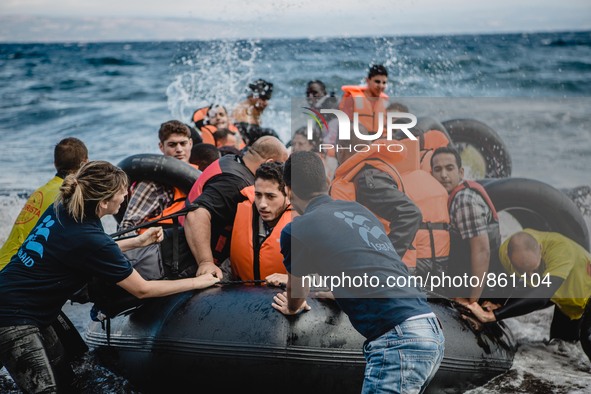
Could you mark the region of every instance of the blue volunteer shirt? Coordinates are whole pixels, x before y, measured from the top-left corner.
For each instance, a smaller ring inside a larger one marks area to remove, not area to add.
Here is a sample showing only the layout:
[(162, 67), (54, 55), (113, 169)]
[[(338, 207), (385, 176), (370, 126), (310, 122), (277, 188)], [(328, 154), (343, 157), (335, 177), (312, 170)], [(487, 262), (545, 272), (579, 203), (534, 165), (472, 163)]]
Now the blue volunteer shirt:
[(99, 218), (95, 216), (86, 218), (80, 223), (76, 223), (60, 204), (58, 215), (54, 212), (54, 206), (50, 205), (10, 262), (0, 273), (0, 326), (7, 326), (28, 324), (40, 327), (46, 327), (54, 321), (68, 297), (83, 286), (93, 275), (115, 284), (132, 274), (132, 267), (112, 238), (105, 233)]
[[(345, 285), (333, 288), (333, 293), (339, 306), (348, 316), (354, 328), (369, 340), (376, 338), (411, 317), (432, 312), (423, 293), (408, 278), (408, 270), (394, 249), (379, 220), (366, 208), (355, 202), (332, 200), (328, 195), (322, 195), (311, 200), (304, 214), (297, 217), (283, 229), (281, 236), (281, 247), (286, 269), (292, 274), (300, 277), (315, 273), (326, 278), (351, 278), (353, 286)], [(398, 277), (398, 284), (405, 283), (404, 287), (392, 286)]]

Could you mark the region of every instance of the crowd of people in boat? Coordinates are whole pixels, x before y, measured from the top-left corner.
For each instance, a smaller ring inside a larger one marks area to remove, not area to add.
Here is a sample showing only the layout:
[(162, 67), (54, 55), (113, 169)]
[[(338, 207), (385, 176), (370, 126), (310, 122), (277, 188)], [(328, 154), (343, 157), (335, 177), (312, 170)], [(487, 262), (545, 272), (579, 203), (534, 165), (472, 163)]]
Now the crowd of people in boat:
[[(56, 176), (29, 197), (0, 253), (0, 359), (23, 392), (54, 392), (69, 385), (73, 375), (66, 361), (53, 353), (60, 342), (51, 328), (64, 303), (95, 277), (116, 285), (139, 299), (164, 296), (190, 290), (202, 289), (228, 280), (287, 287), (269, 301), (277, 311), (290, 316), (307, 311), (308, 288), (302, 283), (304, 275), (372, 275), (381, 280), (408, 275), (488, 278), (487, 274), (514, 273), (524, 277), (547, 276), (548, 286), (491, 286), (488, 280), (441, 287), (429, 294), (415, 283), (399, 288), (382, 287), (338, 288), (322, 295), (335, 301), (367, 341), (363, 350), (368, 363), (362, 392), (377, 392), (388, 386), (394, 392), (423, 391), (435, 374), (445, 353), (442, 327), (426, 301), (428, 296), (448, 297), (463, 307), (473, 326), (518, 316), (555, 304), (550, 337), (581, 342), (584, 352), (591, 358), (591, 256), (582, 246), (558, 233), (524, 229), (501, 241), (497, 211), (483, 186), (464, 177), (463, 159), (443, 130), (409, 129), (416, 138), (403, 134), (394, 136), (401, 150), (392, 152), (367, 143), (363, 136), (376, 135), (385, 123), (385, 113), (409, 113), (405, 104), (391, 101), (385, 93), (389, 73), (383, 65), (370, 65), (364, 86), (343, 86), (341, 99), (329, 94), (322, 80), (309, 81), (306, 94), (310, 108), (339, 109), (357, 121), (360, 132), (343, 137), (334, 128), (335, 120), (327, 116), (329, 124), (297, 128), (286, 145), (273, 130), (262, 127), (261, 117), (273, 94), (273, 84), (260, 78), (249, 85), (249, 96), (230, 113), (218, 103), (194, 111), (191, 125), (175, 119), (162, 123), (158, 132), (160, 152), (202, 171), (188, 193), (172, 185), (142, 179), (129, 186), (125, 172), (108, 162), (90, 161), (83, 141), (66, 137), (55, 146)], [(184, 250), (188, 263), (163, 278), (143, 276), (140, 266), (148, 255), (162, 258), (164, 243)], [(137, 236), (114, 240), (102, 230), (101, 217), (120, 214), (119, 229)], [(400, 379), (399, 371), (408, 367), (402, 353), (423, 349), (430, 355), (412, 362), (411, 379)], [(339, 148), (320, 152), (322, 142)], [(117, 212), (129, 193), (124, 212)]]

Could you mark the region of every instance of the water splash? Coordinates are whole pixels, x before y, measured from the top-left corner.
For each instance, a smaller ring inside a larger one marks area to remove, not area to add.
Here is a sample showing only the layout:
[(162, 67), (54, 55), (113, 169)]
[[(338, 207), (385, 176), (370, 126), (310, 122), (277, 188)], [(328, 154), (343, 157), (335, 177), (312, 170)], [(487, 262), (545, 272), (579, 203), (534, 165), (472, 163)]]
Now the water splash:
[(196, 48), (180, 48), (184, 55), (171, 65), (175, 76), (173, 82), (167, 87), (168, 107), (173, 116), (190, 124), (191, 116), (195, 109), (215, 103), (219, 103), (226, 106), (229, 112), (234, 105), (245, 97), (245, 88), (255, 75), (255, 64), (261, 51), (258, 40), (237, 41), (226, 40), (222, 41), (200, 42), (188, 43)]

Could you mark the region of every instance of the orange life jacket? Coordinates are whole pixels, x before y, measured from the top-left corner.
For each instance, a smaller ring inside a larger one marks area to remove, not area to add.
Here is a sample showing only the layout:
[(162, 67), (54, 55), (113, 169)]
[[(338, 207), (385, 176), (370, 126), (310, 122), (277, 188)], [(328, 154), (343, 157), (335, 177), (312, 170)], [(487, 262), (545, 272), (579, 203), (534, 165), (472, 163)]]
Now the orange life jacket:
[(364, 93), (367, 89), (367, 86), (347, 85), (341, 88), (344, 93), (343, 97), (339, 105), (339, 109), (347, 113), (351, 121), (353, 121), (353, 114), (347, 110), (352, 108), (354, 112), (358, 113), (360, 123), (370, 132), (376, 132), (379, 128), (379, 119), (381, 114), (383, 121), (383, 129), (385, 132), (387, 126), (386, 119), (388, 100), (388, 96), (381, 92), (380, 97), (372, 100), (368, 99)]
[[(214, 135), (217, 131), (218, 127), (210, 124), (206, 124), (205, 121), (208, 112), (211, 108), (211, 106), (207, 106), (195, 110), (193, 114), (192, 119), (195, 125), (200, 131), (203, 143), (207, 143), (212, 145), (217, 146)], [(230, 121), (227, 128), (234, 134), (239, 133), (238, 128), (233, 124)], [(243, 149), (245, 145), (243, 141), (238, 149)]]
[[(172, 203), (168, 206), (158, 215), (153, 216), (147, 219), (147, 221), (153, 220), (159, 217), (163, 217), (177, 212), (180, 210), (185, 208), (185, 205), (187, 194), (181, 190), (175, 187), (173, 190), (174, 191)], [(165, 226), (171, 226), (175, 223), (173, 219), (167, 219), (159, 222), (160, 225)], [(140, 234), (146, 231), (149, 228), (144, 228), (137, 230)], [(198, 169), (198, 166), (193, 164), (189, 163), (194, 168)]]
[[(218, 130), (217, 126), (207, 124), (201, 127), (200, 130), (203, 143), (207, 143), (218, 147), (226, 145), (235, 146), (234, 142), (229, 142), (225, 144), (221, 144), (215, 140), (215, 134)], [(239, 131), (235, 125), (229, 123), (228, 129), (234, 135), (238, 134), (239, 136)], [(246, 146), (243, 140), (241, 139), (240, 145), (236, 148), (240, 150)]]
[(439, 130), (429, 130), (423, 134), (423, 140), (420, 152), (420, 157), (421, 169), (431, 174), (431, 158), (435, 150), (440, 147), (444, 147), (448, 146), (451, 142), (444, 133)]
[[(334, 179), (331, 185), (330, 193), (333, 198), (351, 201), (356, 201), (356, 192), (353, 179), (365, 166), (369, 165), (391, 176), (397, 184), (398, 189), (406, 194), (420, 210), (423, 216), (421, 225), (414, 239), (413, 244), (415, 250), (409, 249), (402, 258), (403, 262), (409, 267), (416, 267), (416, 259), (425, 259), (446, 260), (449, 255), (450, 238), (449, 233), (449, 226), (450, 220), (447, 205), (448, 196), (447, 192), (439, 182), (428, 173), (419, 169), (419, 149), (418, 141), (408, 140), (394, 141), (376, 140), (369, 151), (358, 153), (348, 159), (337, 168)], [(389, 144), (394, 142), (402, 145), (406, 148), (400, 153), (389, 152), (382, 146), (378, 152), (377, 144)], [(390, 224), (386, 219), (377, 216), (384, 226), (386, 233), (390, 233)]]
[(259, 216), (254, 201), (254, 186), (242, 189), (242, 194), (248, 198), (238, 205), (231, 238), (230, 257), (232, 272), (242, 280), (260, 280), (274, 273), (286, 273), (279, 241), (281, 232), (285, 225), (291, 221), (292, 217), (291, 207), (287, 208), (267, 238), (259, 246)]
[(210, 106), (199, 108), (195, 110), (192, 116), (192, 120), (197, 128), (199, 129), (204, 125), (204, 121), (207, 117), (207, 113), (211, 108), (211, 104)]

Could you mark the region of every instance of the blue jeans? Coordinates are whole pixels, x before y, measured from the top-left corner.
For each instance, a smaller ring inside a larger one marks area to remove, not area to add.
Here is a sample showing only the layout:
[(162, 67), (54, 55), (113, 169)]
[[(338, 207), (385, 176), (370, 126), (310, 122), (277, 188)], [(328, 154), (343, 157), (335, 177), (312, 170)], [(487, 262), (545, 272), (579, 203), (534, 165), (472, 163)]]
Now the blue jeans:
[(362, 394), (389, 393), (422, 393), (432, 379), (438, 369), (444, 354), (444, 339), (440, 324), (435, 317), (427, 317), (403, 322), (376, 339), (367, 342), (364, 346), (364, 355), (367, 362), (362, 390)]

